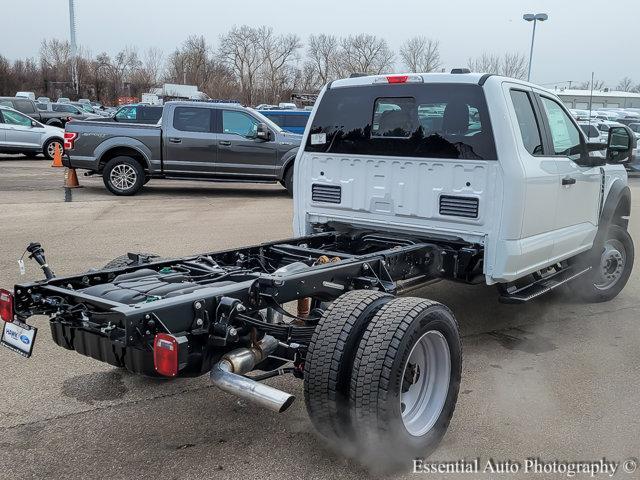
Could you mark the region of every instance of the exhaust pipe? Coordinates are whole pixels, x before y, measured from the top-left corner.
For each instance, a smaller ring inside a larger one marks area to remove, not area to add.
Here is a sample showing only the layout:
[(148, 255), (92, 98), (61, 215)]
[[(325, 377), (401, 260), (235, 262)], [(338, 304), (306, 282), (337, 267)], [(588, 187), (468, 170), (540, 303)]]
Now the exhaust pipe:
[(257, 404), (278, 413), (284, 412), (295, 401), (295, 396), (243, 376), (250, 371), (259, 363), (265, 359), (277, 349), (278, 342), (274, 337), (266, 335), (255, 347), (238, 349), (225, 354), (220, 361), (213, 366), (210, 373), (210, 379), (213, 384), (222, 390)]

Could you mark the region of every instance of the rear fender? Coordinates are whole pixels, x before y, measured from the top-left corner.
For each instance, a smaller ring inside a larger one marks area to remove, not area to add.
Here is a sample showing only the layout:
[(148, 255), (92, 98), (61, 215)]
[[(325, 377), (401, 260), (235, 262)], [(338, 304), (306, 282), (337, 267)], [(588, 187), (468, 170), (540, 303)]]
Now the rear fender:
[(117, 148), (129, 148), (138, 152), (142, 157), (145, 163), (145, 167), (149, 169), (151, 168), (150, 160), (152, 157), (152, 152), (144, 143), (136, 139), (129, 137), (112, 137), (101, 143), (95, 150), (94, 155), (99, 161), (101, 163), (104, 156), (110, 151)]
[(283, 181), (285, 173), (290, 166), (294, 163), (299, 147), (295, 147), (286, 152), (282, 157), (281, 161), (282, 165), (280, 168), (278, 175), (278, 179)]

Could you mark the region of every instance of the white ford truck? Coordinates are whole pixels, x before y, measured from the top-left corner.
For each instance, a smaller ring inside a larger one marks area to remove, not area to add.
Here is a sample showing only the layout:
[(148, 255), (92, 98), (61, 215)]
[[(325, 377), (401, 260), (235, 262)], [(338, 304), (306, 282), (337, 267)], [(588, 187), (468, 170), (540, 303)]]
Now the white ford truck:
[[(287, 373), (303, 379), (306, 406), (316, 430), (351, 453), (391, 464), (430, 453), (445, 434), (456, 405), (461, 375), (462, 349), (457, 322), (446, 305), (405, 294), (436, 279), (497, 285), (502, 302), (524, 303), (565, 284), (587, 301), (611, 301), (628, 282), (635, 250), (627, 230), (631, 204), (624, 165), (635, 146), (635, 135), (625, 126), (610, 128), (605, 158), (591, 154), (604, 146), (588, 144), (580, 128), (556, 96), (534, 85), (504, 77), (463, 73), (417, 74), (360, 77), (335, 81), (324, 87), (313, 111), (294, 164), (295, 238), (178, 259), (162, 259), (146, 254), (127, 254), (99, 269), (64, 278), (55, 277), (38, 243), (27, 246), (30, 257), (40, 264), (47, 279), (0, 291), (0, 315), (5, 322), (2, 343), (23, 356), (31, 355), (36, 330), (26, 320), (36, 314), (48, 315), (52, 338), (60, 346), (141, 375), (171, 377), (209, 374), (212, 382), (222, 390), (282, 413), (295, 397), (261, 382), (270, 377)], [(297, 300), (296, 313), (283, 306)]]

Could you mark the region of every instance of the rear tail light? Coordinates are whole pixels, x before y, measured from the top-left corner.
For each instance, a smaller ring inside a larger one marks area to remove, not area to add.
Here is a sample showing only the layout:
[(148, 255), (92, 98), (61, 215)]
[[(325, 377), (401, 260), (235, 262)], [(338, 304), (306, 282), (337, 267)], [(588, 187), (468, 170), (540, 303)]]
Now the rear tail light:
[(159, 333), (155, 335), (153, 348), (154, 356), (154, 367), (157, 373), (164, 376), (171, 377), (175, 377), (178, 372), (179, 345), (177, 339), (172, 335), (164, 333)]
[(420, 75), (410, 75), (404, 74), (406, 75), (390, 75), (376, 78), (373, 83), (403, 84), (401, 83), (421, 83), (424, 81)]
[(6, 322), (13, 322), (14, 316), (14, 309), (13, 294), (6, 290), (0, 288), (0, 318)]
[(64, 149), (65, 151), (70, 150), (74, 148), (74, 143), (78, 135), (77, 133), (68, 132), (64, 132)]

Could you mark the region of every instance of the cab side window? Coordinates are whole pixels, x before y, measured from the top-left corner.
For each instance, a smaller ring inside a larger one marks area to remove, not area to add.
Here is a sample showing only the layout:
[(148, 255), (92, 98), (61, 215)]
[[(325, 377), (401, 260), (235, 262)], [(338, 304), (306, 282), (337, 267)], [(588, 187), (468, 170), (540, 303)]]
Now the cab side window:
[(13, 111), (3, 110), (4, 123), (14, 125), (24, 126), (31, 127), (32, 125), (32, 120), (28, 117)]
[(176, 130), (188, 132), (205, 133), (209, 133), (212, 131), (211, 124), (211, 110), (207, 108), (191, 107), (176, 107), (174, 111), (173, 126)]
[(136, 107), (124, 107), (118, 111), (115, 117), (117, 120), (125, 122), (128, 121), (136, 120), (137, 115), (137, 111)]
[(574, 160), (579, 160), (582, 151), (581, 136), (579, 130), (562, 108), (556, 101), (545, 97), (541, 97), (542, 102), (552, 138), (554, 155), (563, 156), (567, 156)]
[(515, 111), (523, 143), (526, 149), (531, 155), (538, 156), (543, 154), (543, 150), (541, 136), (539, 126), (530, 96), (527, 92), (519, 90), (511, 90), (510, 94)]
[(222, 130), (224, 134), (236, 134), (245, 137), (254, 137), (257, 132), (258, 122), (250, 116), (242, 112), (227, 110), (223, 110), (222, 115)]

